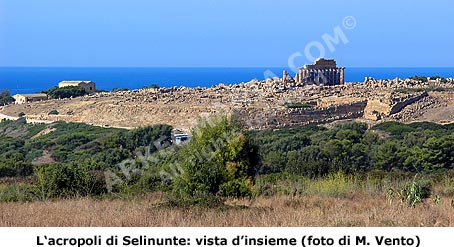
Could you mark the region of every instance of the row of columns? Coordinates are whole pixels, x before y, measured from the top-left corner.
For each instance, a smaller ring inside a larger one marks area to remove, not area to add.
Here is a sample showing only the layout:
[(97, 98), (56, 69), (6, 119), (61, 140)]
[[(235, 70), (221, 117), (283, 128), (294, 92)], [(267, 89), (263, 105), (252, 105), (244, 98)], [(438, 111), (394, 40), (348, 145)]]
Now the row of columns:
[(296, 79), (297, 83), (302, 84), (313, 82), (323, 83), (329, 85), (344, 85), (344, 78), (345, 68), (339, 68), (317, 69), (313, 69), (299, 68), (298, 74), (296, 75)]

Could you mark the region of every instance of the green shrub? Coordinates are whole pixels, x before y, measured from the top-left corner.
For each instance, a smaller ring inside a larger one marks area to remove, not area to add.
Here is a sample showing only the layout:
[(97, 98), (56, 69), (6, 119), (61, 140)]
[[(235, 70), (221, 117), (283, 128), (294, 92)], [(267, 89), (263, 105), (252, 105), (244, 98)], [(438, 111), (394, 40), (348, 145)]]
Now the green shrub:
[(409, 78), (415, 80), (416, 80), (424, 82), (428, 82), (428, 78), (425, 76), (413, 76)]
[(16, 202), (31, 201), (35, 199), (34, 192), (35, 194), (35, 192), (32, 186), (27, 184), (11, 184), (13, 185), (8, 185), (0, 189), (0, 202)]
[(184, 194), (174, 193), (170, 193), (166, 195), (165, 200), (162, 206), (166, 207), (175, 208), (190, 208), (195, 206), (205, 208), (218, 208), (224, 206), (225, 199), (218, 196), (212, 195), (202, 194), (198, 194), (189, 197)]
[(0, 161), (0, 177), (6, 177), (27, 176), (32, 174), (33, 172), (33, 167), (31, 163), (23, 161)]
[(441, 82), (446, 83), (447, 81), (447, 79), (443, 77), (439, 76), (432, 76), (431, 75), (430, 80), (435, 80), (440, 79)]
[(235, 179), (237, 180), (232, 180), (222, 184), (220, 187), (218, 195), (222, 196), (223, 197), (235, 197), (233, 198), (251, 197), (252, 195), (252, 182), (249, 180), (245, 180)]
[(416, 175), (414, 179), (412, 182), (405, 184), (402, 188), (400, 192), (401, 200), (407, 203), (409, 206), (414, 207), (420, 203), (425, 199), (429, 198), (431, 196), (432, 190), (432, 182), (429, 180), (416, 180)]
[(264, 196), (268, 197), (275, 196), (300, 196), (305, 194), (306, 185), (309, 179), (304, 177), (285, 173), (281, 173), (277, 174), (273, 174), (261, 176), (257, 176), (254, 186), (254, 196)]
[(54, 110), (51, 111), (47, 114), (50, 115), (59, 115), (59, 112), (58, 111), (54, 109)]
[(88, 94), (88, 93), (83, 87), (79, 86), (69, 86), (65, 87), (55, 87), (42, 92), (45, 93), (51, 98), (54, 99), (59, 99), (77, 97), (83, 96)]
[(129, 90), (128, 88), (114, 88), (113, 87), (112, 92), (130, 91)]
[(361, 187), (361, 181), (358, 180), (358, 178), (352, 175), (346, 175), (340, 172), (328, 175), (324, 178), (320, 178), (311, 180), (307, 183), (305, 193), (309, 195), (317, 195), (331, 197), (338, 197), (340, 198), (347, 197), (352, 194)]
[(117, 176), (125, 181), (125, 182), (121, 184), (113, 185), (112, 192), (130, 196), (135, 195), (141, 195), (147, 193), (161, 191), (163, 192), (171, 190), (169, 184), (162, 180), (159, 174), (143, 174), (138, 173), (134, 174), (131, 174), (129, 179), (122, 178), (123, 174), (117, 174)]
[[(201, 120), (196, 129), (192, 132), (192, 137), (186, 147), (179, 154), (183, 174), (175, 179), (175, 189), (181, 194), (191, 197), (218, 195), (222, 187), (225, 193), (232, 192), (238, 192), (233, 189), (235, 183), (227, 184), (232, 181), (238, 180), (242, 181), (251, 180), (255, 174), (255, 154), (248, 137), (243, 131), (241, 126), (235, 118), (222, 114), (212, 119)], [(238, 189), (244, 189), (240, 185)]]
[(7, 153), (0, 153), (0, 178), (3, 177), (11, 177), (22, 176), (22, 177), (30, 175), (33, 173), (33, 167), (31, 163), (24, 160), (23, 154), (14, 150)]
[(38, 180), (37, 187), (40, 195), (43, 199), (55, 197), (70, 197), (79, 196), (98, 195), (106, 192), (106, 186), (103, 177), (90, 170), (86, 165), (80, 164), (65, 164), (55, 163), (57, 164), (45, 165), (38, 168), (37, 175)]

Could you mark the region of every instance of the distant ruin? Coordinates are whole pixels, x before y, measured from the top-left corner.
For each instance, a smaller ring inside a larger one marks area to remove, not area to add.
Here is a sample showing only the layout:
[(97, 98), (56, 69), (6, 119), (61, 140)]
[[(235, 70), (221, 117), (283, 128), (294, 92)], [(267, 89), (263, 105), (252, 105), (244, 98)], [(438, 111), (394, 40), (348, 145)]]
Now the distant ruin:
[(303, 67), (298, 69), (298, 72), (295, 78), (296, 83), (302, 85), (312, 84), (321, 85), (331, 86), (338, 85), (344, 85), (345, 81), (344, 76), (345, 68), (341, 68), (337, 67), (337, 62), (333, 59), (329, 59), (319, 58), (311, 65), (306, 65)]

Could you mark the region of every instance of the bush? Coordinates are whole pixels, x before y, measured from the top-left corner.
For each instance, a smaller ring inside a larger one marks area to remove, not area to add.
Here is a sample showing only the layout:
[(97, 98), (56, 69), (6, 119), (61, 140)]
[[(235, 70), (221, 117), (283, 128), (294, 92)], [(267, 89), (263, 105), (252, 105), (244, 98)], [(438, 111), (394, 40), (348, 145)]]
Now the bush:
[(34, 192), (35, 194), (35, 192), (32, 186), (25, 184), (11, 184), (13, 185), (8, 185), (3, 188), (0, 189), (0, 202), (16, 202), (31, 201), (35, 199)]
[(410, 79), (417, 80), (423, 82), (428, 82), (428, 78), (425, 76), (414, 76), (410, 77)]
[(169, 190), (169, 186), (166, 182), (162, 180), (159, 174), (148, 174), (135, 173), (131, 174), (129, 179), (123, 178), (124, 174), (116, 174), (120, 179), (127, 180), (123, 183), (113, 185), (112, 192), (121, 194), (126, 196), (131, 195), (142, 195), (146, 193), (161, 191), (164, 192)]
[(194, 206), (205, 208), (218, 208), (224, 206), (225, 199), (214, 195), (204, 195), (200, 194), (196, 196), (187, 197), (186, 195), (176, 193), (166, 194), (165, 202), (161, 205), (165, 207), (176, 208), (190, 208)]
[(130, 91), (129, 90), (128, 88), (114, 88), (113, 87), (112, 92)]
[(254, 187), (254, 196), (268, 196), (266, 197), (274, 196), (280, 196), (284, 195), (289, 196), (305, 195), (306, 185), (309, 179), (305, 177), (283, 173), (278, 174), (274, 174), (259, 176), (256, 179)]
[(0, 153), (1, 157), (0, 158), (0, 178), (3, 177), (11, 177), (22, 176), (22, 177), (30, 175), (33, 173), (33, 167), (31, 163), (24, 160), (24, 158), (22, 154), (16, 151), (11, 151), (11, 152), (4, 154)]
[(68, 86), (66, 87), (61, 87), (63, 88), (55, 87), (47, 90), (42, 92), (42, 93), (46, 93), (50, 98), (55, 99), (59, 99), (77, 97), (84, 96), (88, 94), (88, 93), (83, 87), (77, 86)]
[(0, 160), (0, 177), (12, 177), (23, 176), (21, 177), (28, 176), (32, 174), (33, 174), (33, 167), (31, 163), (24, 161), (16, 161)]
[(414, 179), (412, 182), (405, 184), (402, 188), (400, 192), (401, 200), (407, 203), (409, 206), (414, 207), (425, 199), (429, 198), (431, 196), (432, 188), (432, 184), (430, 180), (416, 180), (416, 175)]
[(343, 173), (339, 172), (330, 174), (324, 178), (320, 178), (311, 180), (307, 183), (305, 192), (309, 195), (317, 195), (321, 196), (332, 197), (345, 198), (351, 195), (361, 187), (361, 183), (356, 176), (352, 175), (346, 175)]
[(65, 164), (55, 163), (57, 164), (46, 165), (39, 167), (37, 173), (38, 182), (37, 184), (37, 188), (40, 194), (43, 199), (55, 197), (70, 197), (79, 196), (98, 195), (106, 192), (106, 186), (103, 178), (92, 171), (84, 164)]
[(439, 76), (433, 76), (429, 78), (431, 79), (429, 80), (435, 80), (440, 79), (441, 82), (446, 83), (447, 81), (447, 79), (443, 77)]
[(223, 197), (235, 197), (233, 198), (251, 197), (252, 195), (252, 184), (250, 180), (244, 180), (236, 179), (222, 184), (220, 187), (218, 195), (222, 196)]
[(57, 110), (53, 110), (49, 112), (48, 115), (59, 115), (59, 112)]
[(247, 135), (243, 132), (242, 127), (234, 117), (229, 117), (225, 115), (220, 115), (212, 119), (200, 121), (197, 127), (192, 133), (192, 137), (186, 148), (182, 149), (179, 155), (183, 174), (175, 180), (175, 188), (178, 194), (182, 194), (190, 197), (194, 197), (224, 194), (231, 196), (242, 195), (247, 194), (244, 184), (239, 184), (238, 181), (251, 181), (255, 173), (255, 153)]

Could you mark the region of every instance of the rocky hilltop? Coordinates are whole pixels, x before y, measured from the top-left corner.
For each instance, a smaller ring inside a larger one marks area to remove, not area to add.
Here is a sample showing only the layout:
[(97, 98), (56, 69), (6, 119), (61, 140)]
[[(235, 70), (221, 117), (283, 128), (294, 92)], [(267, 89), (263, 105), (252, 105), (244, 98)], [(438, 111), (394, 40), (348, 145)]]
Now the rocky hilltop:
[[(153, 89), (147, 89), (95, 94), (88, 96), (69, 99), (50, 100), (26, 104), (9, 105), (0, 108), (0, 112), (3, 116), (17, 117), (19, 113), (25, 113), (27, 119), (33, 122), (62, 121), (82, 122), (100, 126), (130, 128), (154, 124), (169, 124), (183, 131), (189, 130), (195, 123), (199, 117), (222, 111), (227, 112), (236, 111), (251, 129), (283, 128), (330, 123), (335, 121), (351, 119), (368, 121), (372, 124), (382, 121), (393, 120), (406, 122), (417, 121), (432, 121), (440, 123), (454, 122), (454, 79), (448, 79), (443, 82), (437, 79), (426, 82), (411, 79), (379, 80), (368, 78), (362, 83), (349, 83), (337, 86), (328, 86), (310, 85), (284, 88), (281, 78), (263, 80), (231, 85), (222, 84), (209, 88), (191, 88), (181, 87)], [(48, 114), (53, 110), (55, 114)]]

